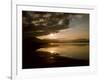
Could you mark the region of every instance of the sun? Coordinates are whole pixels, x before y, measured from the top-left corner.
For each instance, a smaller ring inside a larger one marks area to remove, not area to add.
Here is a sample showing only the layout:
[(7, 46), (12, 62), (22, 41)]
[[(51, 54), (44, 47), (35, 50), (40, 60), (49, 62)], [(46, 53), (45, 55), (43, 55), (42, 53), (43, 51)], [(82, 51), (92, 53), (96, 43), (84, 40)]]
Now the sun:
[(54, 37), (54, 33), (53, 35), (51, 32), (50, 37)]
[(48, 38), (52, 39), (56, 39), (56, 38), (55, 34), (52, 33), (48, 35)]
[(37, 38), (42, 39), (57, 39), (57, 35), (53, 33), (50, 33), (50, 34), (42, 36), (38, 36)]

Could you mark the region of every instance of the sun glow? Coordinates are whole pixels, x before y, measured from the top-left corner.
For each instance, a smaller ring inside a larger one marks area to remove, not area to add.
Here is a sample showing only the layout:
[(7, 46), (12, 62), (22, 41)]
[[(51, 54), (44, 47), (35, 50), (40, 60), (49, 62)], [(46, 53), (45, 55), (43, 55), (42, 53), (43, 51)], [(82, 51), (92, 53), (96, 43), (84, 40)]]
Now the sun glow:
[(57, 35), (53, 33), (50, 33), (50, 34), (42, 36), (37, 37), (37, 38), (42, 39), (57, 39)]
[(50, 33), (52, 34), (49, 34), (50, 37), (54, 37), (54, 34)]
[(48, 35), (48, 38), (51, 39), (56, 39), (56, 38), (55, 34), (52, 33)]

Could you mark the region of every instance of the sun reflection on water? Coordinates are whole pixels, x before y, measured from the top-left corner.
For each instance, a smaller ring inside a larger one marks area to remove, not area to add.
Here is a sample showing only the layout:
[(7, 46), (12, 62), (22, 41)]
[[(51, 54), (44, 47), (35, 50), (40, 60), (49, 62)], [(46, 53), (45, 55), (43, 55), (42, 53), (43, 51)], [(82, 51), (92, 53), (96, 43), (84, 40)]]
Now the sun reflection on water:
[(81, 46), (83, 45), (79, 46), (79, 44), (77, 47), (77, 44), (71, 45), (68, 44), (62, 45), (59, 44), (59, 46), (57, 46), (51, 47), (53, 46), (49, 47), (46, 47), (37, 49), (37, 51), (44, 52), (46, 52), (50, 54), (50, 55), (54, 55), (57, 56), (57, 55), (73, 58), (71, 57), (78, 59), (88, 59), (89, 57), (89, 46), (87, 45), (83, 46), (85, 45)]
[(50, 47), (48, 48), (44, 49), (46, 48), (41, 48), (36, 51), (41, 51), (48, 52), (52, 54), (57, 53), (57, 48), (55, 47)]

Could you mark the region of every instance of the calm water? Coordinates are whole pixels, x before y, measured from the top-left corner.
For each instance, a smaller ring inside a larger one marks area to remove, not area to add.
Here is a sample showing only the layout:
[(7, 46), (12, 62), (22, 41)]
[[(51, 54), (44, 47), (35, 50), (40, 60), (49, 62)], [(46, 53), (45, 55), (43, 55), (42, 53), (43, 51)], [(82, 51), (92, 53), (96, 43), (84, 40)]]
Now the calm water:
[(35, 51), (37, 52), (41, 51), (42, 52), (47, 52), (51, 54), (55, 54), (56, 53), (60, 55), (61, 56), (62, 56), (75, 59), (88, 60), (89, 60), (89, 44), (87, 43), (50, 43), (50, 46), (40, 48)]

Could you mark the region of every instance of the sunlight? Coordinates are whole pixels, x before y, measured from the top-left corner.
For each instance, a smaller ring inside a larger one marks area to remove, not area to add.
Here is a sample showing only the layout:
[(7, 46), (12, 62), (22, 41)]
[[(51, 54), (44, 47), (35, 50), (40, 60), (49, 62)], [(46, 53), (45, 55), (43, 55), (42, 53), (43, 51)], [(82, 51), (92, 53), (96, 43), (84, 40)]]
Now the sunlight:
[(52, 33), (48, 35), (48, 38), (52, 39), (56, 39), (56, 38), (55, 34)]
[(51, 32), (50, 37), (54, 37), (54, 33), (53, 35)]
[(52, 33), (50, 33), (50, 34), (42, 36), (38, 36), (37, 38), (42, 39), (57, 39), (58, 38), (56, 34)]
[(47, 52), (54, 54), (54, 53), (58, 53), (57, 50), (58, 52), (57, 47), (47, 47), (49, 48), (44, 49), (46, 48), (41, 48), (36, 51), (40, 51)]

